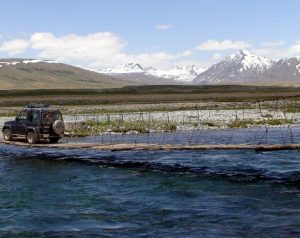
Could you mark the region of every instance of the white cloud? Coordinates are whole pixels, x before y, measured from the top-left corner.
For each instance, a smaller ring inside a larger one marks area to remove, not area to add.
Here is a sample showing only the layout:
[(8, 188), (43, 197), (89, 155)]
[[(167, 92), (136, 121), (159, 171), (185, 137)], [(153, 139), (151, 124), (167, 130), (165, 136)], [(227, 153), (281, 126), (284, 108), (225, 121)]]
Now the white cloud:
[(251, 47), (251, 45), (243, 41), (236, 41), (226, 40), (222, 41), (212, 40), (212, 39), (202, 43), (196, 47), (196, 49), (206, 51), (216, 51), (235, 50), (239, 50), (246, 49)]
[(290, 46), (288, 50), (289, 50), (291, 54), (295, 55), (299, 55), (300, 53), (300, 41), (297, 42), (293, 45)]
[(183, 60), (191, 56), (192, 52), (192, 51), (187, 50), (182, 52), (176, 53), (173, 54), (162, 51), (153, 53), (144, 53), (133, 55), (125, 55), (123, 59), (124, 62), (130, 62), (130, 61), (139, 63), (146, 66), (153, 66), (159, 68), (168, 68), (174, 66), (175, 63), (180, 60)]
[(272, 59), (277, 60), (281, 58), (288, 57), (290, 56), (290, 52), (289, 51), (285, 49), (267, 48), (253, 48), (252, 50), (251, 48), (251, 53), (256, 55), (266, 57)]
[(260, 44), (262, 47), (268, 48), (271, 47), (281, 46), (285, 44), (285, 41), (267, 41)]
[(124, 52), (126, 44), (125, 41), (115, 34), (108, 32), (103, 32), (81, 36), (75, 34), (58, 37), (50, 33), (44, 32), (46, 33), (36, 33), (31, 36), (30, 40), (32, 49), (38, 50), (38, 56), (47, 59), (53, 59), (58, 61), (82, 65), (95, 69), (112, 66), (126, 62), (131, 62), (131, 61), (140, 63), (144, 65), (150, 65), (162, 67), (166, 67), (172, 64), (172, 62), (191, 56), (193, 52), (189, 50), (173, 54), (162, 51), (152, 53), (128, 54)]
[(32, 35), (30, 40), (32, 44), (32, 48), (39, 51), (39, 56), (43, 58), (51, 59), (55, 59), (61, 61), (71, 61), (73, 60), (87, 62), (87, 61), (102, 60), (105, 62), (112, 60), (111, 57), (116, 57), (122, 50), (126, 44), (121, 38), (114, 34), (109, 32), (102, 32), (98, 33), (90, 34), (83, 36), (73, 34), (60, 37), (55, 36), (51, 33), (36, 33)]
[(13, 39), (15, 40), (5, 41), (0, 47), (0, 51), (4, 52), (11, 56), (14, 55), (20, 54), (24, 52), (30, 45), (30, 42), (26, 40), (22, 39)]
[(272, 47), (267, 47), (267, 44), (266, 47), (259, 48), (255, 48), (251, 49), (251, 51), (254, 55), (255, 54), (266, 57), (276, 60), (283, 58), (286, 58), (295, 56), (300, 55), (300, 42), (296, 42), (296, 43), (288, 47), (280, 48), (276, 48), (276, 46)]
[[(20, 55), (29, 49), (32, 55), (31, 58), (38, 58), (54, 60), (75, 65), (80, 65), (86, 68), (98, 69), (115, 66), (115, 65), (127, 62), (136, 62), (146, 66), (153, 66), (159, 68), (169, 68), (178, 65), (185, 65), (194, 64), (201, 67), (206, 68), (212, 64), (220, 61), (227, 54), (226, 49), (231, 51), (249, 48), (253, 54), (275, 59), (300, 55), (300, 41), (289, 46), (279, 47), (285, 44), (285, 41), (264, 42), (255, 47), (244, 41), (233, 41), (228, 39), (223, 41), (209, 40), (200, 44), (196, 48), (202, 51), (212, 51), (210, 52), (197, 52), (194, 50), (184, 50), (180, 52), (167, 52), (159, 48), (152, 48), (148, 51), (132, 54), (127, 52), (126, 41), (116, 34), (109, 32), (101, 32), (84, 35), (73, 34), (61, 36), (57, 36), (52, 33), (46, 32), (38, 32), (26, 37), (14, 39), (0, 44), (0, 52), (6, 55)], [(207, 56), (213, 53), (211, 57)], [(203, 54), (198, 56), (195, 54)]]
[(163, 31), (168, 30), (172, 28), (172, 25), (170, 24), (158, 24), (160, 25), (155, 25), (155, 29), (158, 30)]
[(215, 53), (212, 58), (215, 60), (219, 60), (223, 58), (223, 55), (219, 53)]

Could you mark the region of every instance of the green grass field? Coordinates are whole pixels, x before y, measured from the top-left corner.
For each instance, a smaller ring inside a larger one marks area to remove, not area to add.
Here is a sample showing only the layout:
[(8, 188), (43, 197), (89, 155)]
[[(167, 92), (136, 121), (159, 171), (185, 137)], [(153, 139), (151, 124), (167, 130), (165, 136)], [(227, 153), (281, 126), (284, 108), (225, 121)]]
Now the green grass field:
[(56, 105), (98, 105), (121, 104), (150, 103), (195, 102), (205, 102), (209, 101), (218, 102), (252, 102), (264, 100), (274, 100), (284, 98), (300, 98), (300, 88), (296, 87), (257, 86), (224, 85), (212, 86), (205, 86), (162, 85), (158, 86), (129, 86), (121, 88), (103, 89), (62, 89), (64, 90), (56, 89), (22, 90), (0, 90), (0, 107), (15, 106), (21, 106), (28, 103), (37, 102), (45, 102)]

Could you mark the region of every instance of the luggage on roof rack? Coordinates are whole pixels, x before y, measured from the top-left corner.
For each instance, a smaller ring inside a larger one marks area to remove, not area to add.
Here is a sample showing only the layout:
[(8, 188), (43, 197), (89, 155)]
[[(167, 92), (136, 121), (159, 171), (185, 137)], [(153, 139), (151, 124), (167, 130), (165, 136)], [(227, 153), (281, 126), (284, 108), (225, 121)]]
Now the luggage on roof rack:
[(41, 104), (33, 103), (28, 105), (27, 104), (26, 109), (39, 108), (48, 108), (49, 106), (49, 104), (45, 103), (39, 103)]

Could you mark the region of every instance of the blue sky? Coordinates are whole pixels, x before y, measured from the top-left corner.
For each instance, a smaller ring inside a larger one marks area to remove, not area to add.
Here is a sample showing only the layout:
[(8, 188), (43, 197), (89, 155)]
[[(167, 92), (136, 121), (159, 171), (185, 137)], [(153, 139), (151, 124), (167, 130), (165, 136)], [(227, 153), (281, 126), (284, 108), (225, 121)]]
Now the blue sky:
[(0, 35), (0, 58), (13, 57), (44, 58), (57, 60), (86, 67), (97, 68), (109, 67), (127, 61), (133, 61), (146, 65), (154, 65), (158, 67), (170, 67), (176, 65), (194, 64), (205, 67), (240, 49), (247, 49), (252, 53), (276, 59), (300, 54), (300, 39), (299, 22), (300, 2), (291, 0), (205, 0), (153, 0), (149, 1), (123, 0), (47, 0), (40, 1), (31, 0), (12, 0), (1, 2), (0, 17), (1, 22)]

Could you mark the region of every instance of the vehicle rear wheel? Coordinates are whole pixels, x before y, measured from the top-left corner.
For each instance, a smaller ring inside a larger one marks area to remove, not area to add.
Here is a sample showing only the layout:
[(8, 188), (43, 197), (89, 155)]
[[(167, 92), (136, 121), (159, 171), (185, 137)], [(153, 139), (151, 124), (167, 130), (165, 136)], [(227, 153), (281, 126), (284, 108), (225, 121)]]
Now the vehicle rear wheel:
[(52, 124), (52, 128), (54, 132), (58, 135), (62, 135), (64, 133), (65, 127), (64, 122), (61, 120), (57, 120)]
[(51, 137), (50, 140), (51, 143), (57, 143), (58, 142), (60, 138), (58, 137)]
[(25, 138), (27, 138), (27, 142), (30, 144), (36, 144), (38, 141), (37, 136), (35, 132), (30, 131), (27, 133), (27, 137)]
[(4, 140), (9, 141), (13, 140), (12, 139), (12, 134), (10, 129), (9, 128), (5, 128), (3, 132), (3, 134)]

